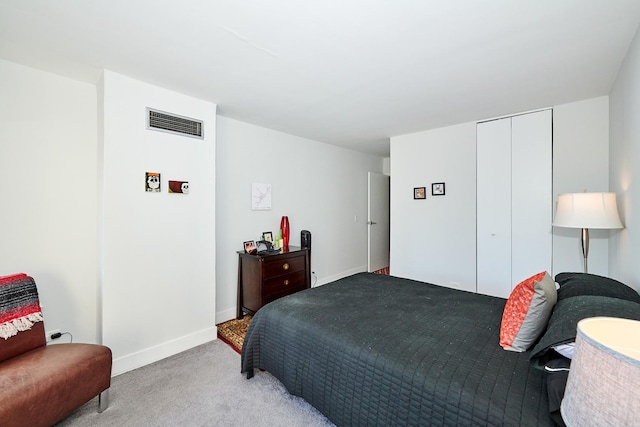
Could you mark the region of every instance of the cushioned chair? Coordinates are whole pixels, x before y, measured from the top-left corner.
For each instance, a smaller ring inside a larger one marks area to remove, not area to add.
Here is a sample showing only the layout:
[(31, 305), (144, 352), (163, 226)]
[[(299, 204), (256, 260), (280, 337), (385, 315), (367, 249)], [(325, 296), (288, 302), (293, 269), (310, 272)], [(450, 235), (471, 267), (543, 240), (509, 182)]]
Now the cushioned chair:
[(88, 401), (99, 395), (97, 412), (102, 412), (108, 405), (108, 390), (110, 386), (112, 359), (111, 350), (105, 346), (93, 344), (69, 343), (47, 345), (36, 286), (31, 277), (22, 274), (0, 278), (0, 425), (5, 426), (50, 426), (64, 418)]

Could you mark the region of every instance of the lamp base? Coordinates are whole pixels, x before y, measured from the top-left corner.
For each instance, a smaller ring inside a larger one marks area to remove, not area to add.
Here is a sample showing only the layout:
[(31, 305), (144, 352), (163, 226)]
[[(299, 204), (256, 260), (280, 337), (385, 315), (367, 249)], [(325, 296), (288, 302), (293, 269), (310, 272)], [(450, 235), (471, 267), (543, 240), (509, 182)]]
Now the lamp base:
[(581, 239), (583, 256), (584, 262), (584, 273), (588, 273), (588, 261), (587, 263), (589, 248), (589, 232), (588, 228), (582, 228), (582, 235)]

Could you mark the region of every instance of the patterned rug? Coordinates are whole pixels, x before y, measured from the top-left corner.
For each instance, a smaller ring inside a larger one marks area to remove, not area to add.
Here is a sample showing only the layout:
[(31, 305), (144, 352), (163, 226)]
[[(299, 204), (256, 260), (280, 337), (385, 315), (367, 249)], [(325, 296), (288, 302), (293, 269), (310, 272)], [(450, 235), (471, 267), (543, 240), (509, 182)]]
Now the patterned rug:
[(373, 273), (376, 274), (388, 275), (390, 274), (389, 267), (386, 267), (379, 270), (374, 271)]
[(246, 314), (242, 320), (234, 319), (216, 325), (217, 329), (218, 338), (233, 348), (237, 352), (241, 354), (243, 342), (252, 317), (252, 316)]

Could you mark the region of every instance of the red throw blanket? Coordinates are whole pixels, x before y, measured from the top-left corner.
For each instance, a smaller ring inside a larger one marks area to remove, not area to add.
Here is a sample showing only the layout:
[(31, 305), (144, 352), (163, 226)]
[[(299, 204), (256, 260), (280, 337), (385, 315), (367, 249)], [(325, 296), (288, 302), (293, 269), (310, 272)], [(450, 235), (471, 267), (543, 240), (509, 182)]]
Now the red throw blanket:
[(20, 331), (28, 330), (37, 322), (43, 321), (36, 285), (33, 278), (24, 274), (15, 274), (15, 275), (0, 277), (0, 337), (6, 339), (17, 334)]

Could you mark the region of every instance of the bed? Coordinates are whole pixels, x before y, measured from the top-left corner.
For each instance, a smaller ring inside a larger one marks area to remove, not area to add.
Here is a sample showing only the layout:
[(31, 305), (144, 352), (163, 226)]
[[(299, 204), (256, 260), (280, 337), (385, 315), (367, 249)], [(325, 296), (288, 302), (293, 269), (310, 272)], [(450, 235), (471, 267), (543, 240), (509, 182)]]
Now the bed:
[(323, 286), (306, 290), (272, 302), (258, 311), (252, 320), (243, 345), (241, 370), (250, 378), (256, 368), (267, 370), (282, 382), (291, 394), (301, 396), (338, 426), (474, 425), (552, 426), (555, 422), (550, 418), (543, 371), (531, 366), (528, 353), (505, 352), (499, 345), (501, 319), (506, 300), (390, 276), (360, 273)]
[(252, 320), (243, 345), (241, 371), (251, 378), (256, 368), (268, 371), (282, 382), (291, 394), (302, 397), (338, 426), (403, 426), (451, 425), (549, 426), (562, 423), (560, 408), (572, 356), (564, 351), (575, 342), (577, 322), (587, 317), (606, 316), (640, 320), (640, 295), (632, 288), (614, 279), (586, 273), (558, 273), (553, 280), (546, 272), (541, 272), (516, 285), (508, 300), (390, 276), (360, 273), (317, 288), (309, 289), (277, 300), (261, 308)]

